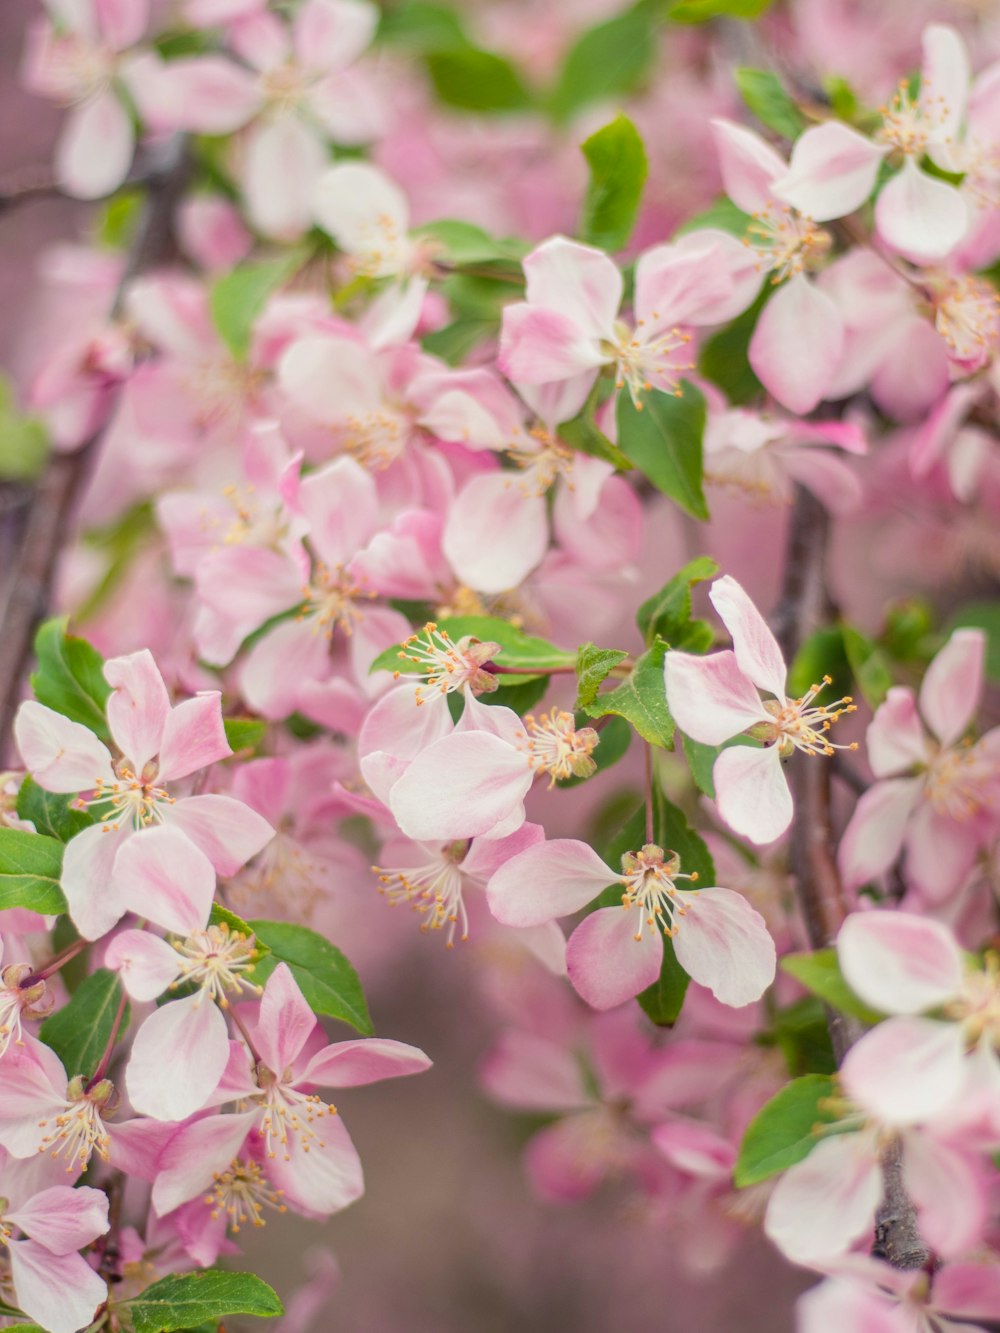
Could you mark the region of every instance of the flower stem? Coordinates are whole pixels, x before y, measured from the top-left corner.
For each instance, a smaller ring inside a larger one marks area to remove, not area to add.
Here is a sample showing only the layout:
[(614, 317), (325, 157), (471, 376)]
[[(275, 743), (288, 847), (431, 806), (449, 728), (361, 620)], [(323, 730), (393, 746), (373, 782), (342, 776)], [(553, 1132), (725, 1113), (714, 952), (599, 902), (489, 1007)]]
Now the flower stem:
[(20, 989), (24, 989), (48, 978), (59, 970), (88, 947), (89, 941), (77, 939), (53, 957), (45, 966), (23, 978), (19, 984)]
[(105, 1077), (108, 1069), (128, 1002), (128, 995), (122, 987), (117, 1009), (109, 1036), (100, 1060), (93, 1075), (88, 1082), (88, 1089), (93, 1087)]
[(652, 844), (655, 840), (653, 768), (653, 759), (652, 746), (647, 742), (645, 746), (644, 755), (645, 814), (645, 844)]

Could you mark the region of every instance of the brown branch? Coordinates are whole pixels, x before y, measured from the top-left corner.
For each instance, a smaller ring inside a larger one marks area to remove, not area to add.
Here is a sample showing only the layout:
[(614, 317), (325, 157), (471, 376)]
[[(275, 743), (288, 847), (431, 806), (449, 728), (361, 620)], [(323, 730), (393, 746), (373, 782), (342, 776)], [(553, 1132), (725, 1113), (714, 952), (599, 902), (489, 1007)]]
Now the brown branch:
[[(30, 659), (35, 628), (47, 611), (60, 548), (69, 529), (75, 502), (97, 446), (94, 438), (75, 453), (55, 456), (32, 489), (14, 483), (0, 484), (0, 552), (5, 558), (0, 598), (0, 755), (4, 754)], [(136, 274), (164, 260), (171, 253), (173, 214), (191, 172), (185, 140), (179, 135), (166, 146), (156, 169), (149, 174), (149, 190), (112, 308), (112, 317), (118, 315), (127, 285)]]
[[(848, 910), (837, 865), (831, 817), (831, 763), (805, 761), (791, 764), (789, 778), (795, 806), (790, 848), (790, 867), (811, 948), (831, 947)], [(774, 629), (789, 663), (807, 636), (833, 619), (835, 611), (826, 580), (826, 560), (831, 516), (807, 490), (798, 486), (789, 532), (783, 593), (774, 616)], [(896, 1139), (882, 1153), (883, 1198), (876, 1214), (873, 1254), (902, 1269), (921, 1268), (933, 1260), (919, 1233), (916, 1211), (903, 1185), (901, 1147)], [(827, 1007), (827, 1023), (838, 1066), (865, 1030), (858, 1020)]]

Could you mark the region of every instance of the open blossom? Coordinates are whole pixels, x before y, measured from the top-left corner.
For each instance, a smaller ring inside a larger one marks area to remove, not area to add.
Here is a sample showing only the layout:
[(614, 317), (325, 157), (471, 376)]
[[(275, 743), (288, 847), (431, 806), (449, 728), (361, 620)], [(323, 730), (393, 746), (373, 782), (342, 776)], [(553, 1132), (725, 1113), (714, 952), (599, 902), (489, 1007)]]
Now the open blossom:
[(972, 744), (963, 740), (982, 693), (985, 634), (977, 629), (956, 630), (928, 668), (917, 697), (909, 687), (892, 687), (867, 731), (868, 758), (877, 781), (860, 798), (840, 844), (840, 865), (848, 887), (855, 887), (885, 872), (905, 849), (907, 876), (923, 897), (932, 902), (946, 901), (960, 888), (977, 855), (995, 833), (1000, 805), (1000, 729), (994, 729)]
[(933, 1273), (901, 1270), (875, 1258), (853, 1254), (838, 1262), (823, 1267), (831, 1276), (800, 1298), (796, 1307), (796, 1333), (830, 1333), (831, 1329), (855, 1329), (870, 1333), (982, 1333), (982, 1326), (969, 1320), (991, 1320), (1000, 1306), (1000, 1267), (993, 1263), (960, 1258), (948, 1263), (935, 1263)]
[(586, 375), (591, 383), (601, 366), (614, 366), (619, 389), (627, 387), (636, 404), (648, 389), (676, 393), (681, 375), (692, 367), (688, 347), (691, 336), (682, 326), (721, 323), (731, 319), (752, 301), (760, 282), (736, 238), (719, 231), (704, 228), (646, 252), (636, 264), (633, 326), (618, 316), (625, 285), (620, 270), (604, 252), (556, 235), (525, 257), (526, 302), (507, 305), (504, 310), (499, 365), (512, 382), (535, 385)]
[[(1000, 1124), (1000, 977), (995, 956), (989, 956), (984, 966), (975, 965), (964, 953), (950, 931), (939, 922), (899, 911), (876, 911), (849, 915), (837, 939), (838, 960), (848, 984), (864, 1001), (893, 1016), (865, 1036), (850, 1052), (849, 1086), (851, 1094), (883, 1115), (903, 1123), (947, 1115), (961, 1103), (981, 1095), (996, 1132)], [(921, 1017), (925, 1012), (941, 1010), (941, 1017)]]
[[(6, 1252), (14, 1304), (48, 1333), (73, 1333), (91, 1323), (100, 1304), (107, 1299), (107, 1284), (77, 1251), (109, 1231), (108, 1196), (103, 1191), (85, 1186), (77, 1188), (57, 1185), (0, 1200), (0, 1249)], [(14, 1182), (11, 1173), (1, 1172), (8, 1197)]]
[[(126, 911), (146, 907), (134, 897), (134, 875), (144, 863), (150, 877), (163, 884), (166, 867), (157, 863), (157, 850), (144, 838), (144, 832), (164, 823), (183, 834), (220, 874), (231, 875), (266, 844), (274, 830), (257, 813), (230, 797), (216, 794), (175, 797), (168, 786), (232, 753), (224, 732), (219, 693), (205, 692), (172, 707), (161, 675), (148, 649), (106, 661), (103, 673), (113, 688), (107, 704), (107, 717), (115, 754), (85, 727), (34, 701), (23, 702), (15, 720), (15, 737), (26, 764), (40, 786), (52, 792), (82, 792), (81, 802), (99, 818), (67, 843), (61, 882), (74, 923), (85, 938), (96, 939), (108, 931)], [(124, 853), (129, 868), (118, 864)], [(161, 920), (170, 929), (173, 920)]]
[[(152, 1203), (160, 1216), (207, 1192), (239, 1157), (250, 1137), (263, 1148), (261, 1163), (269, 1188), (282, 1191), (285, 1202), (312, 1217), (324, 1217), (345, 1207), (363, 1194), (363, 1179), (359, 1157), (335, 1109), (314, 1092), (315, 1087), (353, 1087), (425, 1071), (431, 1063), (421, 1050), (398, 1042), (373, 1037), (321, 1046), (322, 1031), (286, 964), (280, 963), (266, 984), (257, 1020), (247, 1025), (258, 1058), (251, 1065), (245, 1048), (237, 1045), (215, 1103), (236, 1102), (238, 1108), (230, 1114), (201, 1117), (178, 1129), (161, 1154)], [(241, 1183), (234, 1178), (234, 1193)]]
[[(709, 596), (733, 639), (733, 649), (702, 657), (675, 651), (665, 654), (666, 699), (680, 729), (695, 740), (715, 747), (744, 732), (761, 743), (760, 747), (734, 746), (723, 750), (715, 761), (713, 772), (719, 812), (730, 827), (755, 843), (767, 843), (781, 835), (792, 821), (792, 801), (782, 763), (797, 750), (811, 756), (831, 755), (836, 748), (826, 734), (837, 718), (854, 707), (849, 697), (825, 706), (814, 703), (823, 686), (814, 684), (800, 699), (790, 699), (786, 692), (787, 669), (777, 641), (742, 587), (728, 575), (714, 582)], [(766, 691), (772, 698), (762, 700), (757, 690)]]
[(608, 1009), (638, 994), (656, 980), (661, 971), (664, 937), (670, 939), (681, 967), (725, 1004), (739, 1007), (756, 1001), (775, 977), (775, 948), (762, 919), (739, 894), (720, 887), (683, 887), (695, 877), (680, 873), (680, 857), (651, 844), (623, 857), (621, 873), (616, 873), (586, 843), (557, 838), (529, 848), (509, 860), (492, 877), (486, 889), (491, 909), (499, 921), (517, 927), (535, 926), (582, 909), (610, 884), (622, 885), (621, 907), (599, 908), (584, 919), (567, 942), (567, 965), (571, 982), (583, 998), (596, 1009)]

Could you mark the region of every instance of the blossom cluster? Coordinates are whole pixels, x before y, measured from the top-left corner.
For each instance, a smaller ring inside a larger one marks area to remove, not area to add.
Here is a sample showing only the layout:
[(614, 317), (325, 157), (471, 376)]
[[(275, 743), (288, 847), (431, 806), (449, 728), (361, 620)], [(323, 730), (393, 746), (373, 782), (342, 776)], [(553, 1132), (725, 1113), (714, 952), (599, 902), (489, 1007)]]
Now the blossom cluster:
[[(439, 1052), (432, 1025), (418, 1047), (376, 1034), (366, 1004), (403, 956), (463, 972), (493, 1025), (481, 1040), (479, 1087), (507, 1108), (547, 1118), (524, 1149), (526, 1179), (548, 1204), (618, 1189), (693, 1271), (714, 1272), (758, 1225), (783, 1257), (822, 1278), (798, 1303), (799, 1333), (853, 1327), (899, 1333), (1000, 1316), (997, 1163), (1000, 1150), (1000, 729), (989, 726), (1000, 646), (996, 401), (1000, 390), (1000, 35), (987, 21), (906, 5), (868, 68), (854, 51), (876, 16), (799, 0), (749, 27), (782, 54), (780, 69), (729, 69), (730, 6), (548, 8), (536, 50), (509, 12), (343, 0), (47, 1), (24, 54), (26, 87), (69, 106), (54, 157), (59, 190), (103, 205), (100, 242), (61, 247), (48, 263), (51, 308), (13, 425), (39, 429), (77, 487), (52, 599), (59, 614), (40, 627), (0, 778), (0, 1313), (55, 1333), (127, 1326), (183, 1329), (185, 1280), (206, 1294), (203, 1322), (282, 1309), (260, 1278), (217, 1271), (246, 1227), (336, 1215), (364, 1193), (360, 1156), (327, 1092), (424, 1072)], [(605, 98), (588, 65), (615, 38), (647, 60)], [(899, 1262), (891, 1209), (906, 1205), (916, 1261)]]

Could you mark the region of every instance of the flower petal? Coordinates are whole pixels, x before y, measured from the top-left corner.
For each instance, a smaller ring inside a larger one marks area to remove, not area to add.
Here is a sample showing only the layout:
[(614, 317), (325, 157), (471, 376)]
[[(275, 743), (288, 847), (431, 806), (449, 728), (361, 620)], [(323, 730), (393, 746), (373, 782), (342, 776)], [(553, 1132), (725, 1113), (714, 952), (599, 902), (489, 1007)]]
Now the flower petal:
[(474, 731), (446, 735), (417, 756), (390, 791), (389, 804), (402, 832), (417, 840), (467, 838), (487, 833), (521, 809), (523, 818), (522, 802), (535, 777), (525, 755), (495, 735)]
[(921, 1123), (946, 1111), (962, 1089), (964, 1069), (964, 1043), (961, 1025), (905, 1016), (887, 1020), (867, 1033), (850, 1048), (841, 1065), (840, 1078), (849, 1096), (883, 1124), (898, 1127)]
[(255, 1042), (264, 1061), (271, 1070), (280, 1076), (285, 1069), (293, 1065), (309, 1037), (317, 1026), (317, 1019), (305, 999), (288, 965), (283, 962), (278, 964), (265, 986), (254, 1036)]
[(758, 687), (771, 693), (783, 704), (785, 697), (786, 667), (780, 647), (756, 606), (739, 583), (728, 575), (714, 581), (709, 596), (733, 640), (733, 647), (739, 667)]
[(718, 745), (758, 723), (774, 720), (764, 707), (754, 685), (738, 665), (735, 654), (728, 650), (703, 657), (672, 650), (665, 655), (664, 668), (667, 702), (677, 724), (684, 733), (703, 744)]
[(125, 1077), (129, 1097), (136, 1111), (157, 1120), (179, 1122), (203, 1108), (208, 1103), (219, 1084), (229, 1058), (228, 1024), (217, 1006), (203, 991), (196, 994), (163, 1005), (147, 1018), (136, 1035)]
[(762, 918), (740, 894), (724, 888), (710, 887), (678, 895), (677, 933), (673, 941), (677, 960), (692, 979), (710, 990), (721, 1003), (734, 1007), (741, 1007), (758, 1000), (774, 979), (776, 966), (775, 946)]
[(886, 149), (839, 121), (831, 120), (806, 130), (796, 141), (792, 151), (788, 173), (773, 183), (773, 193), (813, 220), (821, 222), (851, 213), (865, 202), (872, 192)]
[(144, 649), (130, 655), (110, 659), (105, 663), (104, 674), (113, 691), (107, 702), (107, 717), (112, 736), (127, 760), (131, 762), (135, 776), (140, 777), (146, 764), (158, 755), (170, 706), (170, 700), (162, 677), (149, 650)]
[(854, 889), (872, 880), (886, 871), (900, 854), (907, 824), (920, 798), (921, 778), (879, 781), (861, 796), (841, 839), (838, 854), (840, 870), (847, 888)]
[(226, 738), (222, 714), (220, 692), (203, 692), (181, 703), (170, 710), (165, 721), (159, 756), (159, 780), (172, 781), (186, 776), (232, 754), (232, 749)]
[(48, 1333), (75, 1333), (91, 1324), (99, 1306), (107, 1299), (107, 1284), (79, 1254), (54, 1255), (42, 1245), (31, 1240), (10, 1243), (8, 1251), (13, 1286), (19, 1308)]
[(825, 396), (838, 368), (845, 340), (842, 318), (833, 300), (804, 274), (798, 274), (785, 283), (764, 307), (750, 342), (748, 355), (752, 368), (770, 393), (786, 408), (800, 416), (812, 411)]
[(166, 824), (135, 833), (120, 850), (115, 862), (115, 876), (124, 906), (167, 929), (183, 935), (202, 928), (207, 924), (216, 886), (215, 870), (208, 856), (180, 829)]
[(179, 829), (209, 858), (219, 875), (231, 876), (264, 847), (274, 835), (274, 828), (255, 811), (229, 796), (210, 794), (180, 799), (164, 811), (165, 821)]
[(841, 1134), (819, 1142), (806, 1159), (790, 1168), (778, 1182), (769, 1200), (764, 1227), (767, 1237), (793, 1262), (812, 1266), (842, 1255), (873, 1226), (875, 1211), (882, 1196), (882, 1178), (873, 1134), (865, 1132)]
[(981, 628), (967, 628), (954, 631), (945, 645), (930, 663), (921, 686), (919, 697), (920, 712), (941, 744), (946, 747), (954, 744), (963, 734), (971, 722), (982, 692), (986, 634)]
[(543, 242), (523, 260), (527, 301), (532, 305), (563, 312), (585, 337), (598, 340), (611, 334), (623, 293), (623, 280), (619, 269), (604, 251), (558, 236)]
[(109, 194), (120, 185), (128, 173), (134, 146), (134, 136), (131, 121), (115, 94), (109, 90), (88, 99), (71, 112), (58, 143), (55, 156), (55, 174), (57, 182), (66, 193), (80, 199), (95, 199)]
[(877, 230), (884, 241), (900, 254), (918, 264), (941, 260), (963, 240), (969, 224), (969, 213), (965, 199), (952, 185), (929, 176), (920, 169), (912, 158), (907, 158), (901, 171), (884, 186), (877, 200), (875, 214)]
[(745, 212), (752, 214), (766, 209), (770, 201), (772, 184), (787, 173), (786, 163), (759, 135), (744, 127), (722, 118), (715, 118), (710, 122), (725, 190), (734, 203)]
[(430, 1068), (432, 1063), (422, 1050), (401, 1042), (376, 1037), (332, 1044), (321, 1050), (311, 1058), (301, 1076), (301, 1082), (334, 1088), (364, 1086), (389, 1079), (421, 1073)]
[(461, 583), (480, 592), (492, 594), (516, 588), (543, 559), (549, 543), (549, 524), (544, 496), (527, 493), (509, 472), (494, 472), (473, 477), (460, 491), (451, 505), (442, 538), (442, 549)]
[(80, 1249), (109, 1230), (108, 1197), (103, 1191), (84, 1186), (77, 1188), (54, 1186), (34, 1195), (15, 1210), (7, 1211), (5, 1217), (55, 1255), (65, 1255)]
[(119, 932), (114, 936), (105, 952), (103, 965), (119, 972), (123, 985), (131, 998), (143, 1002), (155, 1000), (182, 971), (180, 954), (163, 939), (145, 930), (132, 929)]
[(601, 891), (619, 877), (586, 843), (568, 839), (553, 839), (527, 848), (511, 858), (492, 876), (486, 889), (490, 909), (498, 921), (514, 927), (534, 926), (577, 911), (593, 900)]
[(634, 936), (638, 915), (621, 907), (599, 909), (585, 918), (568, 939), (566, 956), (568, 976), (578, 994), (595, 1009), (604, 1010), (612, 1008), (635, 996), (652, 984), (659, 977), (663, 955), (662, 940), (656, 932), (643, 928), (640, 940)]
[(719, 814), (731, 829), (759, 845), (771, 842), (785, 832), (792, 820), (793, 804), (777, 746), (759, 749), (745, 746), (733, 746), (722, 751), (715, 763), (713, 773)]
[(21, 757), (38, 785), (49, 791), (65, 793), (89, 791), (102, 782), (109, 785), (116, 781), (111, 765), (111, 756), (105, 745), (89, 729), (30, 699), (20, 705), (14, 721), (14, 734)]

